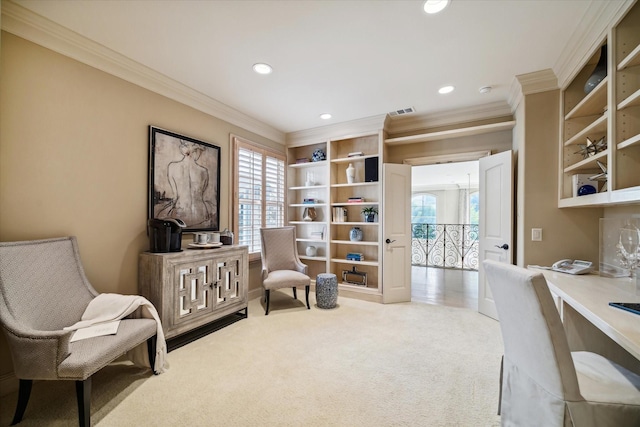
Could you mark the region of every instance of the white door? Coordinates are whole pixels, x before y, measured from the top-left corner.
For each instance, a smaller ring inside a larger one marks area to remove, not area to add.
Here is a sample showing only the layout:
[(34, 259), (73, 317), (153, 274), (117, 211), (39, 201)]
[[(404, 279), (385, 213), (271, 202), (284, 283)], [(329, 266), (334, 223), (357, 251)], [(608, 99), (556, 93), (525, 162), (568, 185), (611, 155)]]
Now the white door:
[(411, 298), (411, 166), (400, 164), (383, 164), (382, 237), (383, 242), (382, 255), (382, 269), (383, 279), (382, 283), (383, 303), (409, 302)]
[(506, 263), (512, 263), (512, 251), (513, 241), (512, 237), (513, 217), (513, 154), (511, 150), (479, 159), (479, 187), (480, 193), (479, 210), (479, 264), (478, 287), (478, 311), (497, 320), (497, 313), (494, 300), (485, 277), (482, 261), (490, 259)]

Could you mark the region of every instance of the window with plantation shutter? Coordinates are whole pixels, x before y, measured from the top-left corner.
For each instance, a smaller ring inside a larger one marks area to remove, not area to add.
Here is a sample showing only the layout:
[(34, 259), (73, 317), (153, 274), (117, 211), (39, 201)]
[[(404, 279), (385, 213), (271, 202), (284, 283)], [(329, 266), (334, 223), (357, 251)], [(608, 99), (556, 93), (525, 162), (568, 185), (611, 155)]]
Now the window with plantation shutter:
[(285, 192), (285, 159), (284, 155), (256, 145), (236, 137), (232, 137), (234, 154), (234, 186), (233, 190), (234, 198), (234, 232), (237, 244), (249, 246), (249, 253), (259, 254), (261, 249), (260, 236), (260, 227), (278, 227), (284, 225)]

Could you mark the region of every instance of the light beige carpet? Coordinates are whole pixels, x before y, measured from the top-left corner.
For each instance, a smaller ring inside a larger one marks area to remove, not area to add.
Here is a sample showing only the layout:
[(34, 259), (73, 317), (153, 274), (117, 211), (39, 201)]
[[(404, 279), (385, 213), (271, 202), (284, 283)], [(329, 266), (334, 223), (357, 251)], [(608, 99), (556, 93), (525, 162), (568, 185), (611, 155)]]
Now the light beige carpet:
[[(498, 323), (471, 310), (414, 303), (384, 305), (340, 297), (337, 309), (323, 310), (313, 306), (310, 311), (282, 291), (272, 296), (272, 310), (266, 318), (259, 299), (250, 301), (249, 317), (169, 353), (170, 370), (156, 377), (125, 362), (114, 364), (97, 373), (93, 379), (92, 423), (99, 426), (447, 426), (497, 426), (498, 380), (502, 342)], [(34, 384), (31, 399), (21, 426), (77, 426), (74, 382), (40, 382)], [(0, 399), (0, 425), (9, 425), (17, 397), (15, 393)]]

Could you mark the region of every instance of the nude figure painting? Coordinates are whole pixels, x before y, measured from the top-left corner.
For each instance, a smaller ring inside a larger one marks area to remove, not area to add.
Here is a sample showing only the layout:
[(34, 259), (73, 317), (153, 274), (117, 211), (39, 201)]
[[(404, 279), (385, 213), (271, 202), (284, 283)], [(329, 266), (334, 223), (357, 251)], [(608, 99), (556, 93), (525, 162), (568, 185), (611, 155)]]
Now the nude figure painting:
[(188, 224), (184, 232), (206, 230), (219, 230), (220, 172), (220, 147), (151, 126), (149, 130), (149, 218), (178, 218)]

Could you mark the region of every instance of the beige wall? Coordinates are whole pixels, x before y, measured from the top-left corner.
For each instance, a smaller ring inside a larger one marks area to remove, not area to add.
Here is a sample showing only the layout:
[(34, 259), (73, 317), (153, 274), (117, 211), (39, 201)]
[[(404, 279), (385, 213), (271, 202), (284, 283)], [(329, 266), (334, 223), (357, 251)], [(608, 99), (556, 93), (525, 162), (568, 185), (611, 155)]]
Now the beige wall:
[[(598, 262), (598, 220), (603, 214), (602, 208), (571, 208), (559, 209), (557, 196), (558, 168), (559, 102), (559, 90), (525, 95), (516, 115), (519, 124), (514, 135), (514, 142), (518, 152), (518, 182), (517, 233), (518, 237), (517, 261), (518, 265), (525, 266), (529, 264), (548, 265), (561, 258), (583, 259)], [(531, 240), (531, 228), (543, 228), (543, 239), (540, 243)]]
[[(221, 228), (229, 226), (230, 188), (230, 133), (285, 151), (283, 146), (208, 115), (4, 32), (1, 39), (0, 124), (0, 241), (27, 240), (69, 235), (77, 235), (82, 259), (88, 278), (99, 292), (137, 293), (137, 262), (139, 253), (148, 249), (146, 230), (147, 208), (148, 126), (153, 125), (220, 146), (221, 152)], [(4, 336), (0, 333), (0, 378), (12, 370)], [(251, 265), (251, 288), (259, 287), (259, 266)]]

